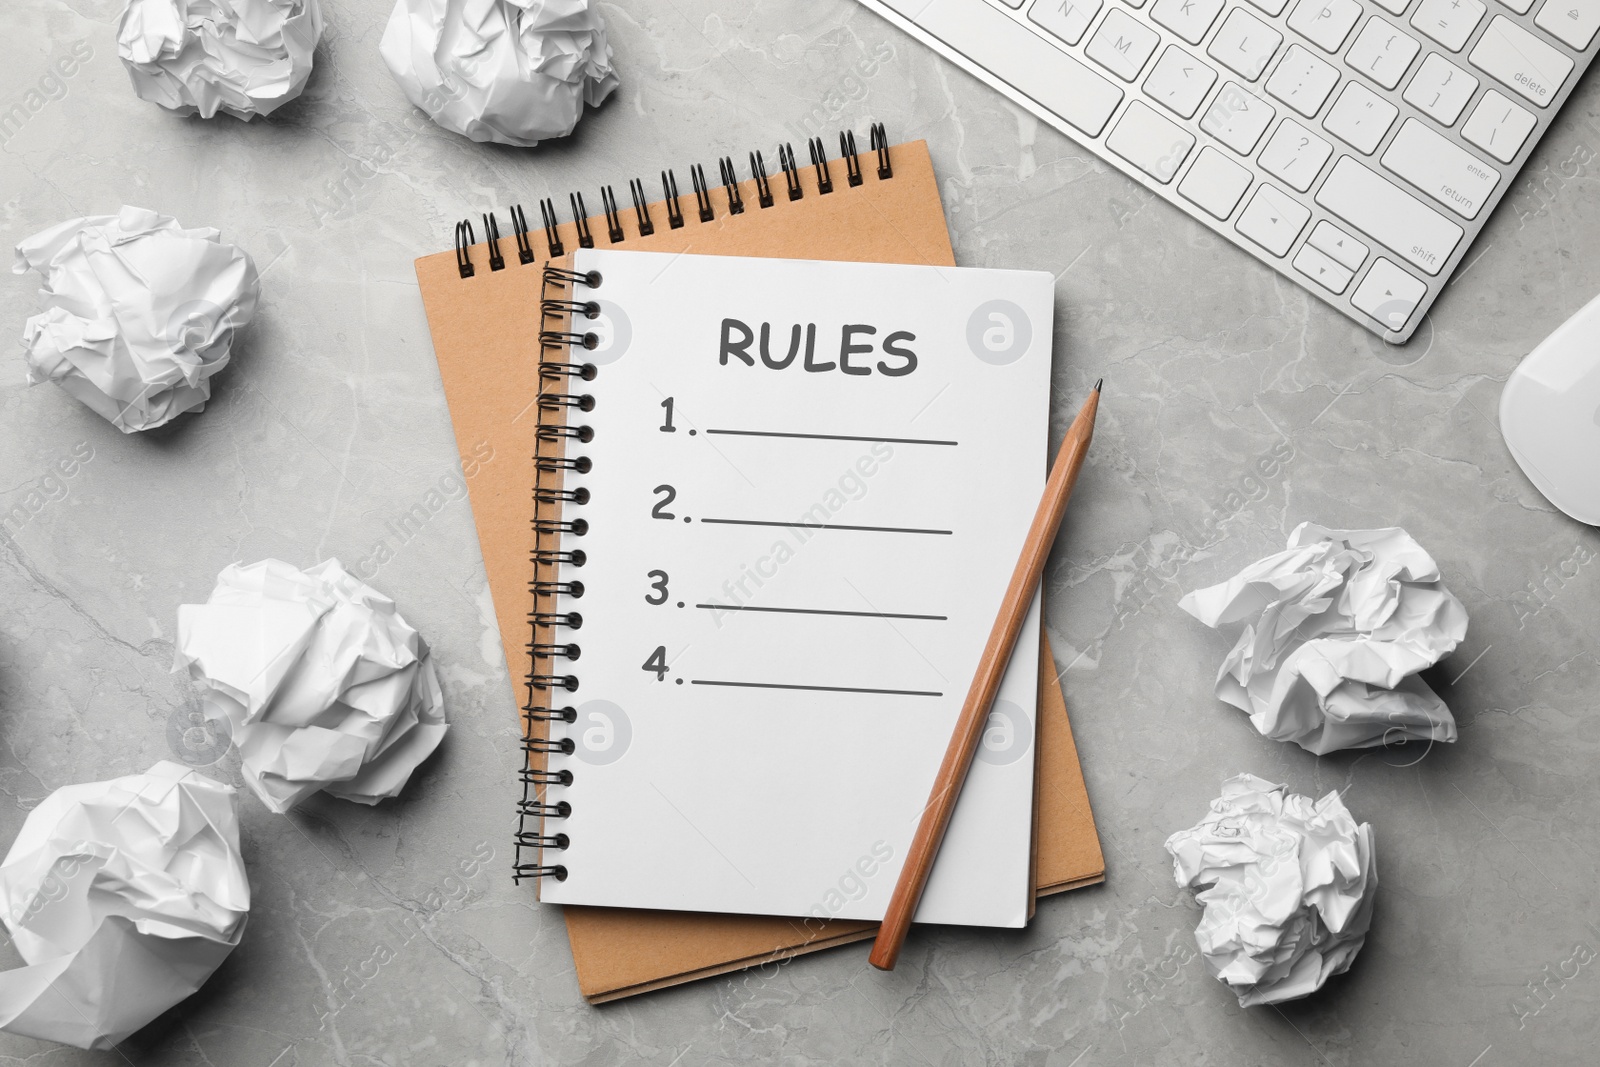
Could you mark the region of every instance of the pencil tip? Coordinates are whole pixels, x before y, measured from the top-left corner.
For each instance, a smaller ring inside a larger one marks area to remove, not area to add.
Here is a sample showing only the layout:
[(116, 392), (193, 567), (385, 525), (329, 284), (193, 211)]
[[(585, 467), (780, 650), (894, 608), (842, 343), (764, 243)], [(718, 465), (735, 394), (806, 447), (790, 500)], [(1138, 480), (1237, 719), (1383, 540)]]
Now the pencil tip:
[(1101, 387), (1104, 381), (1103, 377), (1096, 382), (1092, 391), (1097, 393), (1101, 391)]

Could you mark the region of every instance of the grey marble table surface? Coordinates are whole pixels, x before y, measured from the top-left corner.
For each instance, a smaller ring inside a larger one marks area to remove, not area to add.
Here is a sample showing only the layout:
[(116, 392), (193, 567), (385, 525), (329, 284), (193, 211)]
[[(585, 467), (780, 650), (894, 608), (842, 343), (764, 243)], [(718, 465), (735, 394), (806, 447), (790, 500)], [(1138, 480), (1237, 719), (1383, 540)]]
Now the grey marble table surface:
[[(409, 106), (377, 54), (388, 0), (325, 0), (329, 24), (306, 95), (266, 121), (180, 119), (135, 98), (115, 53), (116, 0), (8, 0), (0, 14), (0, 234), (8, 244), (67, 217), (145, 205), (244, 245), (262, 268), (263, 300), (205, 412), (154, 432), (126, 437), (52, 386), (26, 387), (20, 347), (0, 363), (0, 615), (0, 845), (49, 791), (179, 758), (237, 785), (238, 759), (191, 743), (197, 692), (171, 668), (177, 605), (203, 600), (228, 562), (364, 560), (387, 538), (392, 554), (375, 579), (434, 647), (454, 729), (400, 798), (372, 809), (318, 796), (287, 817), (240, 798), (254, 909), (243, 944), (200, 992), (112, 1052), (86, 1053), (0, 1033), (0, 1064), (319, 1065), (819, 1063), (1101, 1065), (1498, 1065), (1595, 1063), (1600, 1043), (1600, 833), (1600, 535), (1553, 510), (1514, 467), (1496, 427), (1499, 389), (1520, 357), (1600, 289), (1600, 79), (1581, 85), (1412, 344), (1391, 349), (848, 0), (753, 4), (724, 0), (603, 2), (623, 87), (568, 140), (525, 151), (473, 144), (434, 127)], [(862, 945), (596, 1008), (580, 1000), (560, 914), (510, 882), (508, 841), (519, 754), (506, 670), (468, 504), (449, 498), (403, 543), (388, 527), (456, 470), (456, 451), (411, 262), (448, 245), (457, 218), (691, 164), (873, 121), (930, 145), (961, 264), (1049, 270), (1058, 278), (1052, 413), (1057, 436), (1096, 376), (1108, 379), (1093, 451), (1047, 573), (1047, 617), (1109, 866), (1105, 885), (1045, 900), (1026, 931), (918, 929), (894, 974), (871, 971)], [(1287, 531), (1304, 519), (1342, 528), (1403, 524), (1433, 553), (1472, 617), (1467, 641), (1430, 676), (1461, 723), (1456, 745), (1317, 756), (1261, 738), (1210, 690), (1226, 641), (1177, 610), (1179, 596), (1283, 545)], [(1375, 829), (1381, 878), (1373, 933), (1353, 969), (1308, 1002), (1246, 1010), (1204, 972), (1192, 946), (1198, 907), (1175, 886), (1162, 840), (1199, 819), (1224, 777), (1247, 770), (1317, 797), (1333, 789)], [(37, 306), (37, 277), (0, 278), (0, 331), (15, 339)], [(76, 48), (90, 57), (63, 80), (50, 65)]]

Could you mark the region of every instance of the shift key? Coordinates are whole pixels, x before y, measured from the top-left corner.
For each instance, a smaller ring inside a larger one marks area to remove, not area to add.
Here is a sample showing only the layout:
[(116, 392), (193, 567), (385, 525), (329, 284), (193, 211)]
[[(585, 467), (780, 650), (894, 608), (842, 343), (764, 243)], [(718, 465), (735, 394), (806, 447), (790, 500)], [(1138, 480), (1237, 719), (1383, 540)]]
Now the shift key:
[(1464, 235), (1462, 228), (1416, 198), (1350, 157), (1346, 155), (1338, 161), (1316, 195), (1316, 202), (1431, 275), (1437, 275)]
[(1414, 119), (1408, 119), (1382, 157), (1382, 165), (1466, 219), (1475, 218), (1501, 178), (1499, 172), (1476, 157)]

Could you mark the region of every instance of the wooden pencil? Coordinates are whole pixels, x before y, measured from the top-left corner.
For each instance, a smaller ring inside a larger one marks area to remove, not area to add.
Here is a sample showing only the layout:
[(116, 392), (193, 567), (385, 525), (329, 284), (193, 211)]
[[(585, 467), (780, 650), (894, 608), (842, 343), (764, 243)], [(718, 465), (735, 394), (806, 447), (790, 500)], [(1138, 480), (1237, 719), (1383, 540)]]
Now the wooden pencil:
[(971, 685), (868, 960), (876, 969), (893, 970), (957, 802), (993, 702), (1042, 575), (1042, 569), (1065, 512), (1067, 503), (1091, 442), (1102, 382), (1098, 380), (1063, 440)]

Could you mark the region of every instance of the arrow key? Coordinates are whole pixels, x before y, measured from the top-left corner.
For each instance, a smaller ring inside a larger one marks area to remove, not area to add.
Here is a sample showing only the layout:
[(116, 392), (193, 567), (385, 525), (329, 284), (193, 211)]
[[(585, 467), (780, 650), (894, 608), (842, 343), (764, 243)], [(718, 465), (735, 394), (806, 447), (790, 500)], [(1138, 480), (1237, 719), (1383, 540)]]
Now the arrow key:
[(1427, 291), (1425, 284), (1386, 258), (1379, 257), (1350, 298), (1355, 306), (1391, 330), (1398, 331), (1402, 329)]
[(1310, 216), (1310, 212), (1287, 193), (1268, 183), (1261, 183), (1238, 219), (1236, 229), (1275, 256), (1285, 256)]
[(1311, 245), (1307, 243), (1294, 258), (1294, 266), (1301, 273), (1336, 294), (1344, 291), (1353, 276), (1352, 272)]
[(1310, 245), (1321, 251), (1352, 272), (1360, 268), (1367, 256), (1369, 250), (1366, 245), (1327, 221), (1320, 221), (1313, 230), (1308, 240)]

